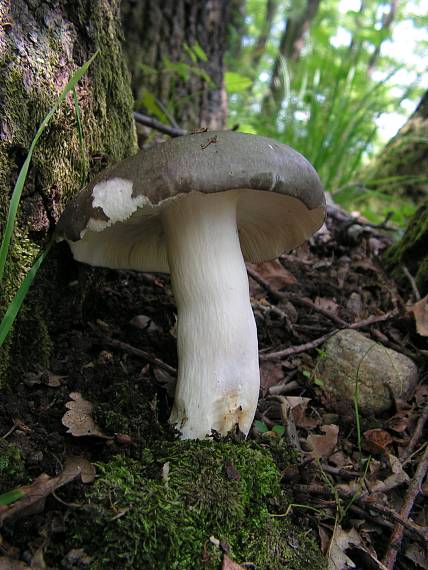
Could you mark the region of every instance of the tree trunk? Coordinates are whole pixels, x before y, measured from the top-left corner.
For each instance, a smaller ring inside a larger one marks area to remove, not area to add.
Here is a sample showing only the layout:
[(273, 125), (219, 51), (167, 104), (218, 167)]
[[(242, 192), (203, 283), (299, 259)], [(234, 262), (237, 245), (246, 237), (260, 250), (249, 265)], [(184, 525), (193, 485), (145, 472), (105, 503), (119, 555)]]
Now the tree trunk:
[[(85, 173), (93, 173), (110, 162), (136, 152), (136, 142), (132, 111), (132, 97), (120, 42), (121, 36), (118, 14), (119, 1), (99, 0), (52, 1), (14, 0), (0, 4), (0, 230), (2, 237), (12, 189), (37, 129), (74, 71), (99, 49), (98, 56), (77, 88), (85, 146), (84, 155), (80, 150), (76, 117), (72, 97), (68, 98), (55, 115), (40, 140), (33, 157), (23, 193), (0, 296), (0, 317), (4, 312), (24, 276), (32, 264), (41, 245), (52, 230), (65, 202), (79, 189)], [(14, 331), (0, 350), (0, 384), (10, 372), (10, 354), (13, 353), (13, 365), (29, 370), (47, 365), (51, 343), (47, 325), (49, 318), (57, 312), (61, 295), (55, 282), (58, 277), (54, 253), (34, 287), (21, 313)]]
[(415, 111), (404, 125), (386, 146), (365, 173), (365, 178), (378, 181), (376, 187), (387, 193), (404, 196), (417, 201), (426, 198), (428, 191), (428, 96), (428, 90), (423, 96)]
[(414, 277), (421, 294), (428, 294), (428, 201), (427, 197), (428, 185), (428, 90), (423, 96), (416, 110), (394, 138), (390, 141), (369, 172), (370, 179), (385, 179), (385, 185), (393, 186), (387, 191), (409, 197), (420, 203), (418, 210), (410, 221), (403, 237), (399, 242), (388, 250), (385, 259), (388, 266), (393, 272), (394, 276), (404, 287), (409, 288), (409, 282), (402, 271), (405, 265)]
[(189, 130), (206, 127), (210, 129), (223, 128), (226, 120), (226, 102), (223, 84), (223, 57), (226, 45), (226, 31), (228, 12), (228, 0), (212, 0), (208, 2), (195, 2), (191, 0), (164, 0), (160, 3), (156, 0), (125, 0), (122, 5), (122, 20), (126, 40), (125, 45), (137, 110), (144, 108), (148, 114), (156, 114), (158, 119), (178, 123), (181, 128)]
[(258, 66), (264, 54), (269, 37), (270, 36), (273, 23), (278, 6), (278, 0), (266, 0), (266, 9), (265, 16), (261, 30), (254, 47), (251, 57), (251, 62), (253, 70), (257, 71)]
[(299, 58), (304, 45), (304, 37), (310, 25), (317, 13), (321, 0), (306, 0), (302, 10), (296, 14), (292, 14), (287, 17), (284, 31), (280, 43), (279, 50), (275, 59), (273, 66), (269, 89), (269, 93), (266, 97), (263, 103), (264, 112), (269, 113), (278, 112), (284, 96), (284, 85), (283, 70), (284, 60), (287, 62), (296, 62)]

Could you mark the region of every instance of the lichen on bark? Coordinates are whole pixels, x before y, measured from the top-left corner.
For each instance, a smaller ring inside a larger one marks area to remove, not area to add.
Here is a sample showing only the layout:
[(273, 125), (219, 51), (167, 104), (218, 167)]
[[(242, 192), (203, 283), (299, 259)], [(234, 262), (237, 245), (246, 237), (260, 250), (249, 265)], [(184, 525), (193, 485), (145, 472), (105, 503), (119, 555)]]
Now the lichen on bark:
[[(76, 116), (71, 95), (51, 120), (34, 153), (22, 198), (7, 264), (5, 277), (1, 285), (0, 318), (55, 224), (65, 203), (82, 185), (84, 175), (93, 173), (110, 163), (132, 154), (137, 150), (132, 111), (133, 102), (128, 74), (122, 54), (118, 1), (96, 0), (92, 2), (55, 3), (15, 0), (1, 4), (0, 51), (0, 236), (3, 234), (12, 189), (38, 127), (74, 71), (98, 50), (98, 55), (86, 76), (80, 81), (77, 92), (82, 119), (85, 147), (83, 156), (80, 149)], [(39, 292), (43, 289), (38, 279), (35, 289), (24, 306), (15, 330), (0, 350), (0, 386), (10, 371), (11, 352), (15, 369), (24, 356), (19, 339), (22, 330), (33, 339), (34, 350), (31, 355), (32, 367), (47, 366), (49, 354), (48, 323), (53, 303)], [(54, 279), (54, 275), (44, 272), (45, 278)]]

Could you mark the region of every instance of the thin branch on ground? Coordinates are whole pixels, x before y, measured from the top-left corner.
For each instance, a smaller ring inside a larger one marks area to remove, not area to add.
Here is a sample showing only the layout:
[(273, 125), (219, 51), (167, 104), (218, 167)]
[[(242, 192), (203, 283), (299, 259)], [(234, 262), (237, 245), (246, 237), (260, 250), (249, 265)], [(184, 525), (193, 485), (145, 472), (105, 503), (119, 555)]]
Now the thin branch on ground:
[(421, 300), (421, 296), (415, 280), (413, 276), (411, 274), (406, 265), (402, 264), (402, 270), (404, 274), (408, 280), (411, 286), (416, 301), (417, 301)]
[(5, 439), (11, 435), (15, 430), (18, 426), (15, 420), (11, 428), (2, 436), (1, 435), (1, 439)]
[[(414, 476), (411, 481), (404, 499), (404, 502), (399, 514), (401, 521), (397, 521), (391, 534), (386, 554), (384, 558), (383, 563), (388, 570), (393, 570), (397, 555), (400, 549), (403, 536), (403, 531), (413, 507), (415, 501), (422, 488), (422, 484), (427, 474), (428, 468), (428, 444), (419, 463)], [(425, 533), (425, 541), (428, 537)]]
[[(281, 359), (313, 349), (324, 343), (329, 338), (340, 331), (342, 329), (335, 329), (314, 340), (304, 344), (296, 346), (292, 346), (285, 349), (269, 353), (260, 354), (260, 360), (270, 360)], [(354, 330), (367, 327), (373, 324), (385, 321), (395, 317), (397, 314), (394, 310), (393, 312), (387, 313), (383, 315), (371, 317), (362, 321), (347, 325), (347, 328)]]
[(269, 388), (268, 393), (269, 396), (274, 396), (290, 394), (296, 391), (301, 388), (298, 382), (294, 380), (292, 380), (289, 382), (277, 384)]
[(135, 111), (133, 114), (135, 121), (148, 127), (159, 131), (172, 137), (177, 137), (185, 135), (188, 132), (178, 127), (173, 127), (162, 123), (156, 119), (140, 113)]
[(289, 316), (286, 312), (283, 311), (279, 308), (267, 302), (266, 303), (253, 302), (251, 306), (255, 309), (258, 309), (266, 313), (270, 312), (276, 314), (281, 318), (285, 320), (288, 329), (292, 335), (296, 338), (302, 338), (296, 332), (293, 324)]
[(100, 333), (97, 329), (96, 332), (97, 334), (107, 346), (118, 349), (138, 357), (144, 359), (151, 364), (159, 368), (164, 370), (173, 376), (177, 376), (177, 370), (171, 366), (147, 352), (122, 341), (110, 338)]
[(402, 457), (403, 463), (411, 456), (413, 452), (416, 448), (423, 434), (423, 430), (428, 420), (428, 404), (424, 409), (422, 414), (419, 418), (415, 429), (410, 441), (405, 450)]
[[(360, 496), (356, 498), (351, 492), (346, 492), (342, 489), (336, 488), (337, 493), (342, 500), (349, 501), (351, 498), (362, 510), (374, 511), (379, 514), (383, 518), (399, 525), (406, 529), (411, 535), (419, 541), (425, 543), (428, 539), (428, 528), (420, 526), (407, 518), (403, 517), (401, 512), (399, 513), (375, 503), (373, 495)], [(317, 495), (323, 497), (334, 497), (333, 490), (321, 483), (311, 484), (296, 484), (292, 486), (296, 491), (308, 496)]]

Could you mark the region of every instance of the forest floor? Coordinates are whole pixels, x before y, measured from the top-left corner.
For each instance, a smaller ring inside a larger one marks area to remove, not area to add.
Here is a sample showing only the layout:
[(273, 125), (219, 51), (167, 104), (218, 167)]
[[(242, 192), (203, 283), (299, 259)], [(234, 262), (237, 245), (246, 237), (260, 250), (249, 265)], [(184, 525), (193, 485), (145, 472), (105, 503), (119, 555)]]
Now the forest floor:
[[(336, 208), (330, 208), (326, 226), (306, 245), (274, 262), (248, 267), (252, 302), (259, 334), (262, 385), (256, 421), (248, 439), (264, 446), (293, 448), (293, 462), (281, 469), (281, 483), (287, 491), (290, 505), (288, 516), (303, 528), (312, 528), (331, 568), (365, 568), (427, 568), (428, 519), (426, 470), (428, 461), (426, 440), (428, 412), (427, 353), (426, 337), (416, 331), (415, 316), (406, 307), (416, 293), (409, 277), (409, 292), (400, 292), (382, 268), (378, 257), (390, 242), (386, 232), (353, 218)], [(93, 484), (92, 464), (106, 462), (119, 453), (132, 457), (139, 444), (175, 439), (167, 422), (174, 390), (176, 359), (175, 307), (167, 276), (82, 268), (70, 260), (72, 269), (64, 301), (64, 310), (55, 324), (53, 354), (49, 370), (21, 371), (12, 389), (0, 395), (1, 493), (13, 488), (20, 499), (0, 502), (0, 568), (92, 568), (90, 548), (71, 550), (65, 536), (73, 512), (85, 505), (85, 489)], [(396, 401), (390, 411), (378, 416), (363, 417), (349, 402), (333, 402), (326, 398), (316, 373), (316, 363), (322, 352), (323, 342), (336, 331), (351, 326), (385, 346), (409, 356), (419, 367), (419, 382), (406, 401)], [(223, 545), (222, 569), (251, 568), (251, 561), (235, 567), (227, 556), (227, 546)], [(310, 450), (309, 442), (317, 440), (318, 458)], [(83, 304), (75, 304), (76, 297), (83, 297)], [(236, 478), (231, 465), (228, 478)], [(320, 426), (334, 426), (323, 432)], [(59, 254), (67, 255), (65, 245)]]

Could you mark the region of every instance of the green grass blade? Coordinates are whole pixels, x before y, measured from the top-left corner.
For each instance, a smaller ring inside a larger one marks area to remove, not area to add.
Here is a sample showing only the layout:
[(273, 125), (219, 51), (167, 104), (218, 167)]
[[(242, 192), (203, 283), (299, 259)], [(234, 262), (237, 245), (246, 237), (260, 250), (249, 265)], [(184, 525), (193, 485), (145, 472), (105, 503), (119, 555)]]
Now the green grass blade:
[(0, 284), (3, 277), (9, 247), (12, 236), (19, 204), (32, 156), (37, 143), (52, 117), (64, 100), (69, 92), (74, 89), (77, 83), (87, 71), (90, 65), (98, 54), (98, 50), (93, 56), (78, 69), (73, 74), (69, 81), (59, 96), (55, 104), (46, 116), (40, 125), (32, 142), (26, 159), (21, 169), (13, 191), (8, 213), (6, 225), (0, 249)]
[(79, 142), (81, 157), (82, 164), (81, 181), (83, 183), (85, 179), (86, 175), (85, 160), (85, 148), (83, 130), (81, 119), (81, 114), (78, 99), (77, 93), (75, 88), (73, 88), (72, 92), (75, 112), (77, 124)]
[(0, 348), (10, 331), (14, 321), (20, 309), (24, 299), (41, 265), (48, 254), (53, 243), (51, 240), (46, 249), (42, 252), (26, 275), (12, 301), (9, 305), (7, 310), (0, 324)]
[(0, 505), (2, 506), (6, 506), (15, 502), (24, 496), (25, 496), (25, 493), (18, 489), (14, 489), (14, 490), (9, 491), (0, 495)]

